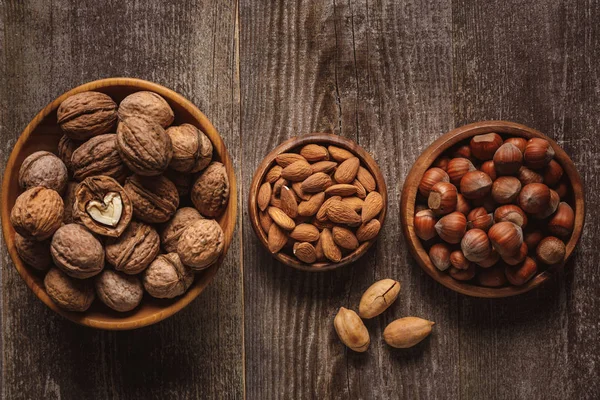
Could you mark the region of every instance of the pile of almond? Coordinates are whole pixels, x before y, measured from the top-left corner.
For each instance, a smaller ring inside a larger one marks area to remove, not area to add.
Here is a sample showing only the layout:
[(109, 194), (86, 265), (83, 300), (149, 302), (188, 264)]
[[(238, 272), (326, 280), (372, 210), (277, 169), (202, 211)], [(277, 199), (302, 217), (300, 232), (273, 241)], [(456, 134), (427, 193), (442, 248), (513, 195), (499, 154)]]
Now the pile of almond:
[(342, 258), (359, 248), (361, 243), (369, 241), (376, 237), (381, 227), (378, 217), (383, 208), (383, 198), (379, 192), (374, 177), (355, 154), (343, 148), (332, 146), (325, 147), (318, 144), (308, 144), (298, 149), (298, 152), (282, 153), (276, 157), (275, 164), (267, 173), (257, 195), (260, 224), (268, 238), (269, 250), (274, 254), (284, 250), (302, 262), (308, 264), (319, 262), (340, 262)]

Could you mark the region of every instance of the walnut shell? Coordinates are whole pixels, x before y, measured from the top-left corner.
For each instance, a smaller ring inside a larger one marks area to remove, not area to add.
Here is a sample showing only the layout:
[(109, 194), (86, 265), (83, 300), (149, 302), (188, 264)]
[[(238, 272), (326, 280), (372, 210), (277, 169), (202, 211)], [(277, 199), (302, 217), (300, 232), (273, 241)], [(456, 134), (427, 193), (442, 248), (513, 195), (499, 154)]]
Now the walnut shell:
[(104, 134), (95, 137), (84, 143), (72, 153), (71, 163), (74, 180), (81, 181), (90, 176), (101, 175), (110, 176), (119, 182), (123, 182), (129, 172), (122, 160), (117, 149), (116, 138), (117, 134)]
[(58, 156), (63, 162), (67, 168), (68, 171), (72, 176), (71, 159), (73, 152), (84, 142), (74, 140), (65, 135), (63, 135), (59, 141), (58, 146)]
[(55, 265), (68, 275), (75, 278), (82, 279), (88, 278), (96, 275), (101, 272), (104, 266), (104, 250), (99, 240), (91, 233), (81, 225), (75, 224), (68, 224), (59, 228), (54, 235), (51, 242), (51, 254)]
[(114, 266), (116, 270), (121, 271), (127, 274), (136, 274), (141, 272), (155, 259), (159, 252), (160, 248), (160, 239), (158, 234), (154, 228), (146, 224), (140, 222), (132, 221), (122, 235), (118, 238), (111, 238), (107, 240), (105, 249), (106, 261), (110, 264)]
[(167, 253), (176, 252), (179, 239), (186, 228), (194, 222), (200, 219), (203, 219), (202, 215), (194, 208), (190, 207), (184, 207), (177, 210), (174, 216), (164, 225), (160, 236), (160, 240), (164, 249)]
[(68, 180), (68, 173), (66, 165), (62, 161), (62, 160), (52, 153), (45, 151), (37, 151), (27, 157), (21, 165), (19, 172), (19, 184), (22, 189), (26, 190), (38, 186), (43, 186), (56, 191), (62, 195)]
[(73, 223), (75, 222), (79, 223), (80, 219), (77, 214), (77, 212), (74, 208), (76, 200), (76, 190), (79, 184), (79, 183), (71, 181), (67, 183), (67, 184), (63, 198), (64, 207), (63, 222), (65, 224)]
[(64, 208), (63, 201), (59, 194), (54, 190), (43, 187), (35, 187), (24, 192), (16, 199), (15, 204), (11, 212), (10, 220), (16, 232), (24, 236), (40, 241), (47, 239), (60, 227), (63, 219)]
[[(129, 224), (133, 215), (133, 203), (124, 189), (115, 179), (107, 176), (90, 176), (81, 182), (76, 189), (76, 199), (74, 207), (76, 217), (89, 229), (93, 232), (103, 236), (118, 237), (123, 233)], [(93, 214), (90, 208), (93, 203), (100, 203), (99, 207), (105, 207), (108, 213), (110, 209), (110, 203), (114, 201), (117, 206), (120, 202), (121, 213), (115, 212), (112, 216), (110, 223), (101, 220)], [(117, 195), (115, 199), (110, 199), (113, 194)]]
[(191, 195), (191, 200), (198, 211), (204, 216), (213, 218), (222, 214), (226, 207), (228, 202), (230, 189), (225, 167), (221, 162), (212, 162), (200, 175), (195, 182), (192, 188)]
[(57, 121), (64, 133), (69, 137), (75, 140), (86, 140), (97, 135), (110, 132), (114, 127), (117, 120), (117, 104), (107, 95), (99, 92), (89, 91), (76, 94), (67, 98), (62, 102), (57, 111)]
[(148, 91), (139, 91), (128, 96), (120, 102), (118, 111), (119, 119), (122, 120), (133, 117), (138, 117), (143, 118), (158, 124), (165, 128), (169, 126), (174, 121), (174, 115), (173, 111), (165, 99), (156, 93)]
[(171, 160), (173, 153), (171, 139), (160, 125), (137, 117), (132, 117), (119, 122), (117, 130), (117, 147), (120, 155), (127, 167), (137, 174), (145, 176), (151, 176), (160, 175), (168, 166)]
[(95, 278), (95, 285), (97, 297), (105, 304), (112, 309), (116, 311), (123, 312), (131, 311), (140, 304), (143, 296), (143, 287), (141, 281), (137, 276), (133, 276), (111, 270), (105, 270)]
[(186, 292), (193, 282), (194, 275), (191, 269), (182, 263), (177, 253), (170, 253), (158, 256), (144, 272), (143, 283), (145, 290), (152, 296), (158, 298), (173, 298)]
[(187, 173), (180, 172), (169, 169), (167, 169), (164, 174), (164, 176), (174, 183), (174, 184), (177, 189), (178, 194), (180, 198), (188, 195), (192, 184), (192, 175)]
[(93, 283), (91, 280), (84, 280), (74, 279), (66, 275), (60, 269), (53, 268), (49, 270), (44, 279), (44, 283), (46, 291), (49, 297), (60, 307), (67, 310), (81, 312), (86, 311), (92, 303), (95, 297)]
[(177, 248), (177, 252), (182, 262), (194, 270), (198, 271), (206, 268), (213, 264), (219, 257), (223, 251), (224, 243), (224, 234), (219, 224), (215, 220), (203, 219), (194, 222), (187, 227), (181, 235)]
[(200, 171), (208, 166), (212, 158), (213, 146), (211, 141), (204, 133), (194, 126), (190, 124), (184, 124), (180, 126), (172, 126), (165, 131), (170, 136), (173, 148), (173, 155), (169, 167), (176, 171), (192, 173)]
[(50, 252), (50, 240), (39, 241), (21, 236), (20, 234), (16, 233), (14, 240), (16, 250), (19, 256), (25, 263), (38, 270), (42, 270), (43, 271), (48, 270), (52, 263), (52, 260)]
[(168, 221), (176, 211), (179, 204), (179, 197), (175, 185), (169, 180), (163, 176), (153, 177), (143, 177), (138, 175), (134, 175), (126, 180), (124, 188), (132, 202), (134, 211), (134, 217), (148, 223), (160, 223)]

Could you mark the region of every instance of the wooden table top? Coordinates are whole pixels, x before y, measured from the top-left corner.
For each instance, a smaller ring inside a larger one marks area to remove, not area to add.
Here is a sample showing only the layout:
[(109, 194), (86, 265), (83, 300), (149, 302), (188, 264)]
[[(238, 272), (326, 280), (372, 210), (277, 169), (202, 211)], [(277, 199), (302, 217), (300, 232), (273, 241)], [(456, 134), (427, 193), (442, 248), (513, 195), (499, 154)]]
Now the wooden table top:
[[(600, 52), (600, 1), (493, 0), (484, 2), (447, 0), (295, 1), (223, 0), (132, 1), (0, 0), (0, 158), (2, 169), (20, 132), (41, 108), (64, 91), (87, 81), (110, 76), (135, 76), (165, 85), (190, 99), (211, 119), (228, 147), (238, 173), (239, 222), (227, 259), (207, 291), (182, 312), (157, 325), (130, 332), (102, 332), (80, 327), (58, 316), (35, 298), (15, 271), (2, 240), (1, 256), (2, 398), (93, 399), (237, 398), (260, 399), (496, 399), (600, 399), (600, 349), (599, 208)], [(561, 143), (576, 164), (586, 186), (588, 216), (582, 240), (566, 271), (545, 287), (521, 296), (499, 300), (473, 299), (450, 291), (428, 277), (409, 255), (400, 230), (399, 199), (403, 180), (417, 156), (440, 134), (466, 123), (488, 119), (513, 120), (540, 130)], [(248, 219), (246, 197), (254, 169), (269, 150), (290, 136), (319, 131), (331, 132), (354, 139), (377, 159), (387, 180), (389, 195), (388, 217), (380, 239), (364, 258), (349, 268), (322, 274), (305, 273), (278, 264), (261, 248)], [(360, 355), (347, 350), (337, 339), (331, 322), (340, 305), (355, 309), (362, 293), (375, 280), (388, 277), (402, 281), (399, 299), (383, 316), (367, 323), (373, 341), (368, 352)], [(411, 350), (393, 350), (380, 339), (384, 327), (394, 319), (408, 314), (436, 321), (432, 336)]]

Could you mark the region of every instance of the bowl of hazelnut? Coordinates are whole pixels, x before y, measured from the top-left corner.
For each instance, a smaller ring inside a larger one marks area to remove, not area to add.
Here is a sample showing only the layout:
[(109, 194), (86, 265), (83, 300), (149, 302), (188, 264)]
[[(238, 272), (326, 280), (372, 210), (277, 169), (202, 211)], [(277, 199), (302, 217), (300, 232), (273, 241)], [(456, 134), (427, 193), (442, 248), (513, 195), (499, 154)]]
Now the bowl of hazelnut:
[(580, 176), (573, 162), (558, 144), (537, 130), (515, 123), (503, 121), (483, 121), (457, 128), (439, 138), (421, 154), (406, 178), (401, 199), (401, 217), (404, 235), (411, 252), (425, 272), (448, 288), (470, 296), (492, 298), (512, 296), (532, 290), (550, 279), (558, 269), (562, 268), (572, 254), (581, 235), (584, 222), (584, 191)]
[(387, 190), (384, 178), (374, 159), (366, 151), (351, 140), (332, 134), (317, 133), (289, 139), (278, 146), (263, 159), (256, 171), (250, 187), (248, 202), (250, 219), (254, 230), (264, 247), (280, 262), (297, 269), (314, 272), (331, 270), (351, 263), (363, 256), (375, 241), (384, 222), (387, 208)]
[(182, 96), (158, 84), (132, 78), (109, 78), (81, 85), (60, 96), (43, 109), (27, 126), (16, 143), (6, 166), (2, 191), (2, 229), (9, 253), (19, 274), (42, 302), (61, 315), (77, 323), (99, 329), (128, 330), (152, 324), (167, 318), (186, 306), (201, 293), (214, 277), (231, 242), (236, 219), (236, 181), (230, 157), (220, 136), (206, 116)]

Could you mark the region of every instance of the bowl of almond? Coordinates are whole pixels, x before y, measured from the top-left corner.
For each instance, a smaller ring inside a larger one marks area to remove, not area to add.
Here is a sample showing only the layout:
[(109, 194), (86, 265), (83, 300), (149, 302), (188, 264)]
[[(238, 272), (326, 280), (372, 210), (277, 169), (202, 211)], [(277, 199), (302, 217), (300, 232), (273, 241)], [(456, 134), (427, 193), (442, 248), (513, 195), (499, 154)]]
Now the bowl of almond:
[(264, 247), (279, 261), (289, 266), (306, 271), (326, 271), (352, 263), (364, 255), (375, 241), (384, 222), (387, 208), (387, 191), (385, 181), (375, 161), (366, 151), (351, 140), (332, 134), (317, 133), (293, 138), (284, 142), (267, 155), (256, 170), (250, 189), (248, 206), (252, 226)]

